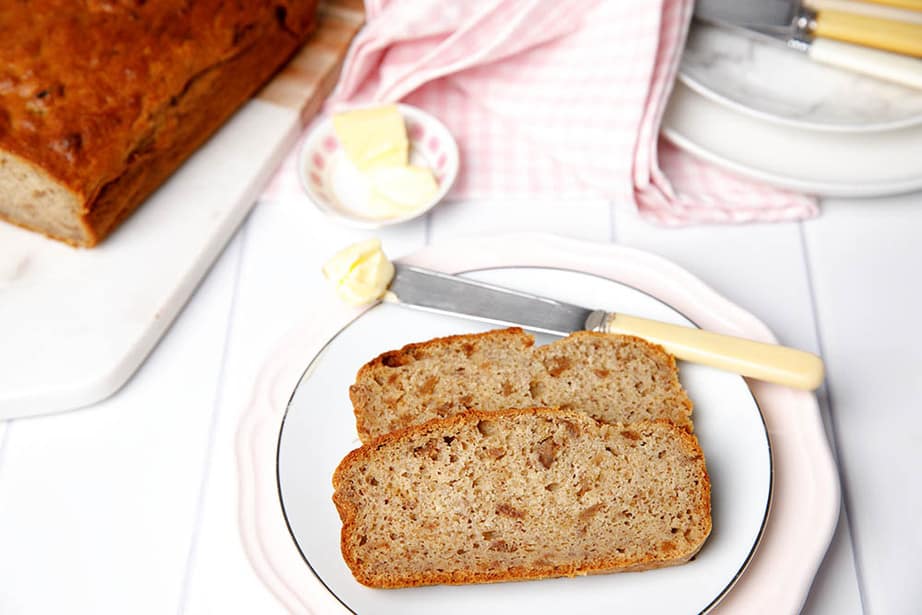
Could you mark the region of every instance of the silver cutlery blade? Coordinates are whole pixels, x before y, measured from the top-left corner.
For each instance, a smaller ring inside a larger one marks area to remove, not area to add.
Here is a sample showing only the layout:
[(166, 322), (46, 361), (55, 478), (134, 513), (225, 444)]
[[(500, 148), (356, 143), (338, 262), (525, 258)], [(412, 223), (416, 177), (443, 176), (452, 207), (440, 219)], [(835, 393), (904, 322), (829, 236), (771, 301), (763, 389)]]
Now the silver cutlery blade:
[(800, 10), (800, 2), (796, 0), (696, 0), (694, 7), (694, 16), (705, 21), (727, 25), (732, 25), (763, 30), (770, 29), (781, 30), (792, 29)]
[(395, 263), (396, 272), (384, 300), (428, 311), (464, 316), (498, 325), (517, 326), (536, 331), (558, 335), (566, 335), (572, 332), (585, 329), (592, 310), (546, 298), (416, 267)]

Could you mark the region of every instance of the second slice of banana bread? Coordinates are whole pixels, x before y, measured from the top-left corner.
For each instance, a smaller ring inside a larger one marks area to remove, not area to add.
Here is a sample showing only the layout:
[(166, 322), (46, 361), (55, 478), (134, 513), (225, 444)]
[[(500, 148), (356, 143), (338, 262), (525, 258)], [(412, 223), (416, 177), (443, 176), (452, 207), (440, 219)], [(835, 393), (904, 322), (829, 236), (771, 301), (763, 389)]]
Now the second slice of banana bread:
[(690, 431), (692, 404), (679, 381), (675, 359), (660, 347), (636, 337), (585, 332), (579, 332), (544, 346), (534, 348), (534, 338), (517, 327), (481, 333), (440, 338), (384, 353), (361, 368), (350, 391), (360, 437), (363, 442), (395, 430), (472, 409), (484, 411), (542, 406), (578, 410), (607, 423), (623, 423), (664, 418)]

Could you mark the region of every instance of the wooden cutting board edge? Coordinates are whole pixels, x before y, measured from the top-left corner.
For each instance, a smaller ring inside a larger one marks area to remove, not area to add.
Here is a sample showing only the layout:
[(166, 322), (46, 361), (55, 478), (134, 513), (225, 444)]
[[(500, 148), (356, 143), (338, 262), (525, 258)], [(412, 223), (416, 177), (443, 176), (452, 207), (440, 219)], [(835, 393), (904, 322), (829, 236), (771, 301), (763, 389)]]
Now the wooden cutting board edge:
[(302, 124), (306, 124), (316, 113), (337, 82), (341, 68), (353, 38), (366, 21), (362, 0), (324, 0), (319, 3), (317, 11), (317, 27), (305, 44), (276, 76), (254, 97), (259, 100), (298, 111)]

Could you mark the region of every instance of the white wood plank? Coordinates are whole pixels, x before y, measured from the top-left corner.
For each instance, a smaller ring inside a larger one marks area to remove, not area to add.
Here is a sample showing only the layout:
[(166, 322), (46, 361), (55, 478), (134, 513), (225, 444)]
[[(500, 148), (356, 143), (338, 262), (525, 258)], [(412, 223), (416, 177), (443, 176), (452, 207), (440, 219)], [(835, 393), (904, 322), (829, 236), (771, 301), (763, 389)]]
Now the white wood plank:
[(817, 346), (810, 301), (810, 291), (802, 254), (800, 233), (796, 224), (722, 225), (702, 225), (679, 228), (664, 227), (646, 222), (629, 206), (617, 205), (615, 213), (615, 236), (618, 243), (640, 248), (666, 257), (697, 276), (724, 296), (746, 309), (768, 325), (782, 342), (816, 352)]
[(119, 393), (92, 408), (54, 416), (19, 420), (9, 427), (0, 482), (0, 614), (34, 613), (168, 613), (176, 610), (191, 536), (207, 434), (211, 421), (239, 247), (232, 244), (144, 365)]
[[(614, 217), (615, 237), (618, 242), (662, 255), (693, 273), (727, 298), (752, 313), (769, 326), (781, 342), (816, 352), (819, 348), (813, 313), (810, 282), (804, 258), (801, 232), (798, 224), (707, 225), (673, 229), (650, 224), (641, 219), (632, 207), (617, 205)], [(846, 516), (843, 511), (833, 543), (819, 572), (803, 612), (837, 614), (862, 612), (852, 547)], [(824, 419), (829, 434), (828, 412), (824, 411)]]
[(256, 576), (243, 551), (237, 523), (237, 469), (233, 446), (240, 415), (251, 394), (253, 383), (267, 355), (286, 332), (310, 317), (312, 297), (331, 292), (320, 274), (320, 265), (337, 250), (352, 242), (371, 235), (380, 236), (389, 255), (396, 257), (424, 246), (426, 220), (376, 232), (357, 231), (337, 226), (299, 198), (287, 202), (262, 202), (253, 212), (245, 227), (244, 255), (228, 342), (228, 353), (209, 469), (209, 478), (203, 501), (184, 609), (186, 613), (282, 613), (282, 608)]
[(7, 427), (10, 421), (0, 421), (0, 472), (2, 472), (5, 445), (7, 436)]
[(842, 513), (823, 564), (818, 571), (802, 611), (802, 615), (836, 615), (853, 614), (857, 615), (864, 614), (855, 566), (854, 550), (844, 504)]
[(922, 287), (919, 283), (919, 269), (922, 259), (919, 237), (922, 226), (921, 194), (869, 201), (831, 201), (825, 204), (823, 216), (804, 225), (812, 272), (820, 332), (831, 385), (831, 402), (866, 606), (871, 613), (917, 613), (922, 600), (919, 555), (922, 544), (922, 496), (916, 471), (922, 466), (922, 423), (918, 420), (922, 402), (922, 381), (918, 374), (922, 359)]
[(493, 200), (445, 202), (432, 211), (431, 242), (466, 236), (484, 236), (516, 232), (542, 232), (595, 241), (610, 241), (610, 204), (602, 199), (568, 200), (555, 199), (527, 200)]

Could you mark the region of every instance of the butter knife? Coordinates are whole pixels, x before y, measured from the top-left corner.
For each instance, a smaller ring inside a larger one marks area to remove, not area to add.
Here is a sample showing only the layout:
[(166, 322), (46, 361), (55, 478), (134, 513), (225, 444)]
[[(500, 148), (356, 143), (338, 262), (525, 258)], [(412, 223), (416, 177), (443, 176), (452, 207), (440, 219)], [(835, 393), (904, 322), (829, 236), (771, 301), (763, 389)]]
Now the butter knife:
[(817, 356), (808, 352), (629, 315), (582, 307), (539, 296), (417, 267), (395, 263), (395, 274), (384, 297), (384, 301), (427, 311), (461, 316), (498, 325), (523, 327), (530, 330), (557, 335), (563, 335), (582, 330), (638, 336), (662, 346), (677, 358), (726, 370), (748, 377), (805, 390), (814, 390), (822, 383), (824, 375), (823, 361)]

